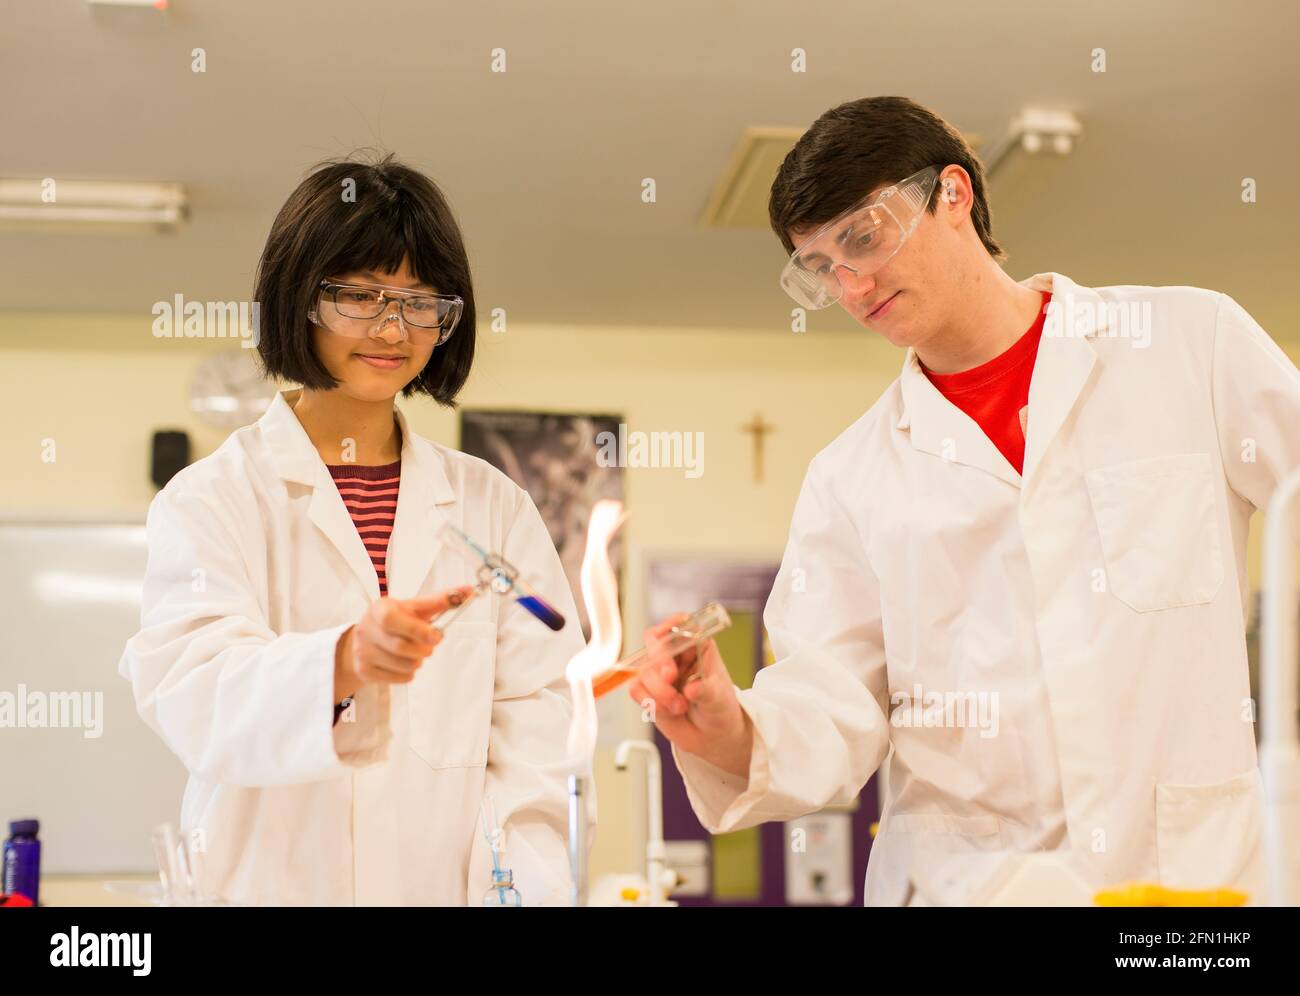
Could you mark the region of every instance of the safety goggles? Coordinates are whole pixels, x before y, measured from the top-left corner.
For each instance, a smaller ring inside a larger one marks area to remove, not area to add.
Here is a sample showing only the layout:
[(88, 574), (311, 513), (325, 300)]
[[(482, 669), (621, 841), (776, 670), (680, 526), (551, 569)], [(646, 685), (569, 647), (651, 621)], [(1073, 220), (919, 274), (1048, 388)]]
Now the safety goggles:
[(843, 291), (838, 274), (839, 268), (844, 268), (862, 277), (879, 270), (895, 255), (914, 230), (927, 206), (942, 166), (930, 166), (889, 187), (870, 200), (866, 198), (814, 231), (793, 253), (781, 273), (780, 284), (787, 294), (803, 307), (816, 310), (828, 307), (840, 299)]
[[(322, 279), (317, 306), (309, 315), (310, 320), (337, 334), (351, 338), (368, 339), (377, 329), (376, 320), (395, 321), (403, 336), (415, 344), (439, 346), (446, 342), (456, 327), (463, 309), (463, 299), (453, 295), (434, 295), (383, 286), (348, 284)], [(389, 310), (391, 304), (398, 305), (395, 313)]]

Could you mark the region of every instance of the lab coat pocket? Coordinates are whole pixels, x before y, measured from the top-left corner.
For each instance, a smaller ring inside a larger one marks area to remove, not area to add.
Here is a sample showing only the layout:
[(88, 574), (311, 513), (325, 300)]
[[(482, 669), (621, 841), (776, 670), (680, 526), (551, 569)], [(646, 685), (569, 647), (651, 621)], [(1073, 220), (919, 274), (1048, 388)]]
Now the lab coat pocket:
[(1211, 602), (1223, 581), (1223, 564), (1216, 520), (1212, 465), (1208, 453), (1174, 455), (1145, 459), (1090, 471), (1085, 477), (1095, 517), (1111, 592), (1134, 611), (1145, 612)]
[(472, 767), (486, 764), (492, 715), (495, 665), (496, 628), (494, 623), (457, 620), (450, 625), (443, 640), (421, 667), (408, 689), (411, 748), (432, 768)]
[(1205, 785), (1157, 784), (1156, 789), (1156, 823), (1159, 872), (1162, 885), (1183, 888), (1239, 887), (1252, 894), (1252, 900), (1261, 901), (1262, 876), (1263, 786), (1258, 767), (1223, 782)]

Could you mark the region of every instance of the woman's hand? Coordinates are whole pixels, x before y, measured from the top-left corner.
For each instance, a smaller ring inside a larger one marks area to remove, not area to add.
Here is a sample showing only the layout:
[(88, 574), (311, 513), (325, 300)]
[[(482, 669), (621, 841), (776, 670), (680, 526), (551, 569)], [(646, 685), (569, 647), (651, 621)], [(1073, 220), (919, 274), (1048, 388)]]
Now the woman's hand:
[(355, 694), (363, 685), (374, 683), (404, 684), (412, 681), (420, 666), (442, 640), (442, 633), (432, 622), (441, 614), (464, 603), (476, 593), (473, 585), (466, 585), (432, 595), (409, 599), (380, 598), (371, 603), (359, 622), (345, 631), (336, 645), (334, 690), (336, 703)]

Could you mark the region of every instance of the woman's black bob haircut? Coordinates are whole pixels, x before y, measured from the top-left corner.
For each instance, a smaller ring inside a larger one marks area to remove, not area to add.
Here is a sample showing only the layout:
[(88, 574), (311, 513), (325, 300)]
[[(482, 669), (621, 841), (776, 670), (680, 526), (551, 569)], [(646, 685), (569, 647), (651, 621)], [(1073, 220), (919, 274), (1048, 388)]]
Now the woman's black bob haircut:
[(393, 273), (406, 260), (413, 274), (437, 293), (460, 296), (464, 303), (461, 317), (448, 342), (436, 348), (422, 372), (401, 391), (404, 398), (418, 392), (430, 395), (440, 404), (451, 408), (469, 373), (475, 352), (476, 318), (470, 268), (459, 227), (443, 194), (429, 178), (388, 155), (366, 162), (354, 157), (322, 163), (295, 189), (275, 218), (258, 266), (254, 300), (260, 303), (258, 351), (267, 376), (302, 384), (305, 388), (329, 390), (339, 384), (318, 359), (313, 346), (314, 330), (308, 314), (315, 306), (321, 280), (358, 270)]

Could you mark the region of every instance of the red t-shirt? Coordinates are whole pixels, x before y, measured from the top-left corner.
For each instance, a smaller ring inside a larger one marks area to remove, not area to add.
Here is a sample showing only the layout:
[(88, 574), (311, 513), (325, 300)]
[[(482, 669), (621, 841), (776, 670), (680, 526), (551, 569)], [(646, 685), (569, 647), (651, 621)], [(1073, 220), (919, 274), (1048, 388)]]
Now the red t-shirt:
[(1023, 472), (1030, 383), (1051, 294), (1041, 291), (1043, 302), (1034, 323), (1014, 344), (997, 357), (969, 370), (948, 374), (938, 374), (921, 367), (928, 378), (945, 398), (975, 421), (1019, 474)]

